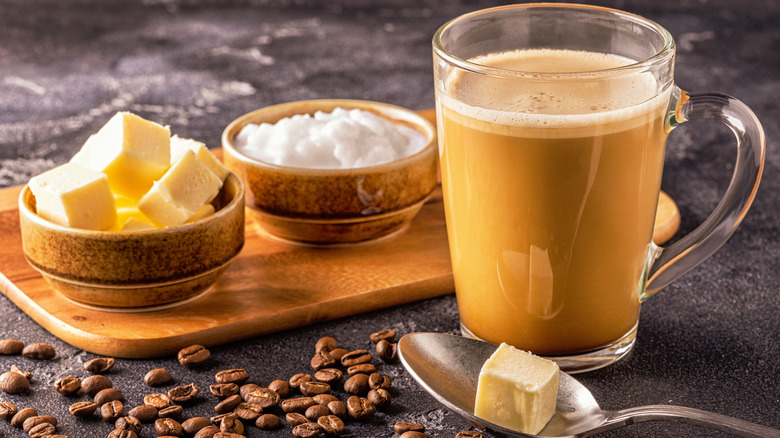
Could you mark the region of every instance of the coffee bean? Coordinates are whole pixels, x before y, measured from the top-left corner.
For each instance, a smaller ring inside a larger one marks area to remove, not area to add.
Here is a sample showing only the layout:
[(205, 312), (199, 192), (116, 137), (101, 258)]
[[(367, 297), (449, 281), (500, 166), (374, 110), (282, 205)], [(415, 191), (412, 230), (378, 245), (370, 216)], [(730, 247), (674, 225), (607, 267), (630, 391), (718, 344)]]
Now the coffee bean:
[(406, 432), (410, 431), (421, 432), (421, 433), (425, 431), (425, 427), (421, 424), (412, 422), (400, 421), (396, 422), (393, 428), (396, 434), (401, 435)]
[(320, 433), (321, 430), (319, 425), (316, 423), (304, 423), (298, 425), (294, 427), (292, 431), (292, 435), (297, 438), (310, 438), (317, 437)]
[(55, 417), (47, 415), (36, 415), (28, 418), (22, 423), (22, 428), (25, 432), (29, 432), (33, 427), (40, 424), (47, 423), (51, 424), (55, 426), (58, 424), (58, 420)]
[(366, 420), (372, 416), (374, 412), (374, 406), (368, 399), (357, 396), (352, 396), (348, 398), (346, 405), (349, 415), (356, 420)]
[(23, 356), (33, 359), (44, 360), (49, 360), (55, 357), (56, 353), (54, 349), (51, 345), (43, 343), (35, 343), (27, 345), (23, 348), (22, 353)]
[(300, 397), (296, 398), (288, 399), (282, 401), (281, 406), (282, 410), (286, 413), (294, 412), (303, 413), (309, 407), (316, 404), (313, 398), (309, 397)]
[(336, 339), (332, 337), (327, 336), (320, 338), (317, 342), (315, 346), (315, 352), (328, 351), (334, 350), (334, 349), (338, 348), (338, 343)]
[(156, 407), (149, 405), (142, 405), (132, 408), (127, 414), (136, 418), (143, 423), (148, 423), (154, 421), (158, 416), (158, 410)]
[(337, 401), (332, 401), (327, 404), (327, 406), (331, 414), (335, 415), (341, 418), (345, 418), (348, 414), (348, 410), (345, 404), (339, 400), (335, 400)]
[(290, 426), (294, 427), (300, 424), (303, 424), (309, 422), (308, 418), (303, 414), (299, 412), (290, 412), (285, 415), (285, 419)]
[(396, 335), (396, 329), (384, 329), (371, 334), (370, 337), (370, 341), (375, 344), (382, 340), (389, 342), (394, 342)]
[(376, 350), (377, 356), (381, 359), (386, 362), (393, 362), (397, 357), (397, 344), (389, 342), (385, 340), (380, 340), (376, 345)]
[(160, 418), (155, 421), (154, 425), (156, 433), (160, 436), (166, 435), (179, 436), (183, 435), (183, 429), (181, 424), (177, 421), (171, 418)]
[(189, 436), (193, 436), (201, 430), (211, 425), (208, 419), (203, 417), (193, 417), (188, 419), (181, 423), (184, 433)]
[(168, 370), (163, 368), (159, 368), (148, 371), (144, 377), (144, 381), (146, 385), (151, 386), (160, 386), (164, 385), (168, 383), (172, 380), (172, 376)]
[(289, 380), (289, 384), (292, 389), (298, 389), (302, 383), (308, 381), (312, 381), (313, 379), (312, 375), (303, 373), (299, 373), (292, 376)]
[(173, 405), (162, 409), (158, 411), (158, 416), (161, 418), (180, 418), (183, 414), (183, 407), (179, 405)]
[(138, 434), (134, 431), (130, 430), (115, 429), (109, 433), (108, 438), (138, 438)]
[(320, 417), (316, 420), (318, 424), (326, 435), (333, 436), (340, 436), (344, 432), (345, 428), (344, 422), (336, 415), (328, 415)]
[(324, 368), (315, 372), (314, 377), (317, 381), (323, 382), (328, 384), (332, 386), (340, 382), (343, 377), (344, 373), (340, 369), (334, 368)]
[(312, 396), (320, 394), (325, 394), (331, 392), (331, 387), (329, 384), (322, 382), (311, 381), (309, 382), (304, 382), (301, 384), (299, 389), (304, 396)]
[(259, 405), (255, 403), (247, 402), (242, 402), (234, 409), (234, 413), (242, 420), (253, 422), (257, 420), (263, 412), (263, 408)]
[(330, 413), (329, 409), (324, 405), (317, 404), (307, 408), (304, 414), (307, 419), (314, 422), (319, 418), (323, 416), (329, 415)]
[(236, 413), (228, 412), (230, 413), (219, 414), (214, 416), (209, 419), (212, 424), (218, 427), (221, 423), (224, 418), (229, 417), (236, 417)]
[(153, 406), (159, 410), (168, 407), (172, 405), (172, 401), (168, 395), (160, 393), (152, 393), (144, 396), (143, 400), (144, 404)]
[(258, 404), (264, 409), (268, 409), (278, 404), (280, 400), (280, 395), (273, 390), (268, 388), (257, 388), (248, 392), (244, 398), (245, 401)]
[(142, 424), (137, 418), (130, 416), (125, 416), (117, 419), (115, 423), (115, 429), (124, 430), (129, 430), (135, 432), (136, 434), (140, 434), (142, 428)]
[(259, 416), (255, 422), (255, 425), (262, 430), (273, 430), (279, 428), (281, 425), (281, 421), (277, 415), (273, 414), (266, 413)]
[(167, 394), (172, 401), (180, 404), (189, 402), (198, 395), (199, 389), (197, 385), (193, 383), (189, 384), (175, 387), (169, 390)]
[(0, 418), (4, 420), (10, 420), (18, 412), (18, 408), (13, 403), (6, 401), (2, 401), (4, 402), (0, 402)]
[(340, 361), (343, 356), (349, 352), (349, 351), (343, 348), (337, 348), (330, 351), (329, 352), (329, 353), (332, 357), (338, 361)]
[(379, 410), (383, 410), (391, 404), (392, 398), (391, 394), (385, 389), (380, 388), (370, 390), (367, 395), (368, 400)]
[(228, 432), (224, 432), (220, 431), (213, 435), (213, 438), (246, 438), (245, 436), (241, 434)]
[(364, 363), (351, 366), (347, 369), (347, 373), (350, 377), (356, 374), (365, 374), (369, 375), (376, 372), (377, 370), (376, 366), (370, 363)]
[(229, 397), (233, 395), (239, 394), (239, 386), (234, 383), (225, 383), (221, 384), (214, 384), (209, 386), (209, 390), (211, 394), (219, 398), (223, 399)]
[(414, 431), (408, 431), (400, 435), (400, 438), (429, 438), (428, 435), (422, 432)]
[(340, 360), (342, 366), (347, 367), (353, 366), (358, 364), (371, 362), (372, 356), (368, 351), (363, 349), (351, 351), (343, 355)]
[(350, 394), (357, 395), (365, 395), (370, 388), (368, 382), (369, 376), (365, 374), (356, 374), (346, 380), (343, 386), (344, 391)]
[(326, 405), (330, 402), (339, 400), (337, 399), (339, 398), (331, 394), (319, 394), (312, 396), (316, 404), (322, 405)]
[(39, 415), (38, 414), (35, 408), (23, 408), (16, 413), (10, 420), (12, 426), (20, 428), (23, 426), (24, 421), (31, 417)]
[(112, 387), (113, 388), (107, 388), (100, 391), (94, 396), (94, 402), (98, 404), (98, 405), (102, 405), (108, 402), (116, 400), (123, 400), (123, 395), (121, 391), (117, 389)]
[(246, 382), (249, 378), (248, 372), (244, 369), (229, 369), (227, 370), (223, 370), (216, 373), (215, 377), (216, 383), (234, 383), (240, 385)]
[(82, 401), (71, 404), (69, 408), (69, 413), (76, 417), (84, 418), (90, 416), (97, 410), (98, 406), (96, 403), (88, 401)]
[(28, 380), (24, 375), (14, 372), (9, 371), (0, 375), (0, 388), (4, 392), (10, 394), (18, 394), (26, 392), (29, 390), (30, 384)]
[(104, 389), (114, 387), (110, 379), (102, 375), (93, 375), (83, 379), (81, 382), (81, 389), (84, 394), (91, 396), (95, 396), (99, 392)]
[(219, 427), (221, 432), (240, 434), (244, 434), (244, 427), (242, 422), (238, 418), (235, 414), (231, 414), (224, 417), (221, 421)]
[(286, 397), (290, 394), (291, 390), (289, 382), (282, 380), (278, 379), (274, 380), (268, 384), (268, 388), (274, 390), (282, 398)]
[(114, 366), (115, 362), (115, 358), (105, 357), (100, 357), (89, 360), (85, 362), (83, 366), (84, 370), (96, 374), (103, 373), (109, 370)]
[(19, 354), (23, 351), (24, 347), (24, 343), (20, 341), (13, 339), (4, 339), (0, 341), (0, 355), (15, 355)]
[(180, 363), (187, 368), (192, 368), (200, 366), (210, 359), (210, 351), (201, 345), (196, 344), (184, 348), (179, 351), (177, 356)]
[(34, 426), (29, 430), (28, 429), (28, 434), (30, 438), (35, 438), (50, 437), (56, 430), (56, 426), (52, 424), (48, 423), (42, 423)]
[(483, 434), (477, 431), (460, 431), (456, 436), (455, 438), (483, 438)]
[[(241, 395), (242, 399), (246, 400), (248, 394), (252, 391), (260, 388), (262, 387), (254, 383), (248, 383), (250, 384), (241, 385), (239, 388), (239, 394)], [(229, 394), (232, 395), (234, 394)]]
[(63, 395), (72, 395), (78, 392), (81, 388), (82, 384), (80, 379), (76, 377), (71, 376), (67, 376), (59, 379), (55, 382), (55, 390), (59, 393)]
[(319, 351), (314, 355), (310, 361), (311, 367), (316, 371), (325, 368), (333, 367), (336, 363), (336, 359), (331, 356), (328, 351)]
[(15, 365), (11, 365), (10, 370), (11, 372), (15, 372), (20, 374), (22, 375), (30, 381), (33, 377), (33, 373), (28, 371), (25, 371), (21, 369), (17, 366)]
[(225, 399), (221, 401), (221, 402), (214, 406), (214, 411), (219, 414), (227, 413), (233, 411), (242, 401), (240, 395), (236, 394)]
[(208, 426), (199, 430), (194, 436), (194, 438), (212, 438), (216, 435), (215, 434), (219, 433), (219, 428), (216, 426)]
[(377, 389), (381, 388), (384, 389), (389, 390), (391, 386), (391, 379), (388, 377), (379, 373), (372, 373), (369, 377), (368, 382), (370, 389)]
[(103, 404), (100, 408), (100, 415), (102, 419), (108, 422), (116, 421), (116, 420), (124, 415), (124, 404), (119, 400), (114, 400)]

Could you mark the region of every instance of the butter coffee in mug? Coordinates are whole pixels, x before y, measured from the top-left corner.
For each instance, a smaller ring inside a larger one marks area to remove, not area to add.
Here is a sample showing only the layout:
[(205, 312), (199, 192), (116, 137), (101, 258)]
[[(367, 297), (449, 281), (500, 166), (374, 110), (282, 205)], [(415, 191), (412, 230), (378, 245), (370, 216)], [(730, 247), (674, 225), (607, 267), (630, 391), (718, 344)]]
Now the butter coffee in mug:
[[(690, 95), (673, 85), (674, 42), (660, 26), (636, 16), (603, 8), (572, 5), (518, 5), (475, 12), (447, 23), (434, 37), (434, 63), (443, 190), (448, 233), (461, 325), (465, 334), (495, 343), (504, 343), (555, 359), (565, 371), (584, 371), (610, 364), (627, 353), (635, 343), (640, 302), (706, 258), (729, 237), (752, 201), (763, 163), (763, 134), (752, 112), (732, 98), (718, 103), (704, 95)], [(748, 127), (748, 135), (740, 142), (736, 176), (724, 199), (705, 225), (663, 251), (651, 242), (661, 180), (667, 134), (677, 123), (730, 111)], [(749, 198), (732, 198), (729, 193), (750, 192)]]

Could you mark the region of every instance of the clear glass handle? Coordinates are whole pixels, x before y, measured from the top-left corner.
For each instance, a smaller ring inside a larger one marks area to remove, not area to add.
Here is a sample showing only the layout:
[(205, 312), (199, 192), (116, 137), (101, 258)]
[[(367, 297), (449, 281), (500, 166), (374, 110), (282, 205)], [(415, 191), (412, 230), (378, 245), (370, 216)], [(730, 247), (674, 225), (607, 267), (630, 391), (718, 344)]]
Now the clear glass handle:
[(742, 102), (728, 95), (716, 93), (687, 93), (677, 88), (675, 108), (669, 122), (672, 128), (686, 121), (700, 119), (715, 119), (729, 127), (736, 136), (737, 144), (737, 159), (732, 178), (723, 198), (708, 218), (697, 228), (677, 242), (665, 248), (656, 247), (657, 258), (649, 270), (645, 291), (641, 299), (644, 300), (699, 264), (715, 252), (734, 232), (744, 217), (755, 196), (763, 169), (765, 153), (765, 134), (759, 121), (753, 112)]

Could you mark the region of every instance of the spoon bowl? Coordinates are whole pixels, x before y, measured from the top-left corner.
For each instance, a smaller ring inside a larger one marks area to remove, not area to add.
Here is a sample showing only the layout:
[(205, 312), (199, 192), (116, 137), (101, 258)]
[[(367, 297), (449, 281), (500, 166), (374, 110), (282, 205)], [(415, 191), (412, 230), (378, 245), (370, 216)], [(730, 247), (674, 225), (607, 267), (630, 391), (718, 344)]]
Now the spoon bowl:
[(537, 435), (529, 435), (505, 428), (477, 417), (473, 414), (479, 374), (482, 366), (498, 346), (486, 342), (453, 335), (438, 333), (412, 333), (404, 336), (398, 343), (398, 354), (405, 368), (419, 384), (439, 402), (477, 426), (492, 430), (500, 436), (584, 437), (643, 421), (668, 420), (682, 422), (732, 433), (745, 437), (780, 437), (780, 431), (722, 415), (686, 407), (663, 405), (644, 406), (616, 411), (603, 411), (588, 389), (574, 378), (560, 371), (556, 412), (542, 431)]

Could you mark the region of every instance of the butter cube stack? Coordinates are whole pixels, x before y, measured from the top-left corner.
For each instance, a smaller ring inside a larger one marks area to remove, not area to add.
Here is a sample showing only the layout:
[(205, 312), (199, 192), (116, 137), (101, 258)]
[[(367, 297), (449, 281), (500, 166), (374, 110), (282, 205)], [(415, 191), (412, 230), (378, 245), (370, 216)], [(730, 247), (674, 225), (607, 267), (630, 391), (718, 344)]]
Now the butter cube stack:
[(506, 344), (501, 344), (483, 366), (479, 375), (474, 414), (478, 417), (507, 428), (527, 434), (538, 434), (545, 426), (555, 413), (559, 381), (559, 368), (556, 363), (520, 350)]

